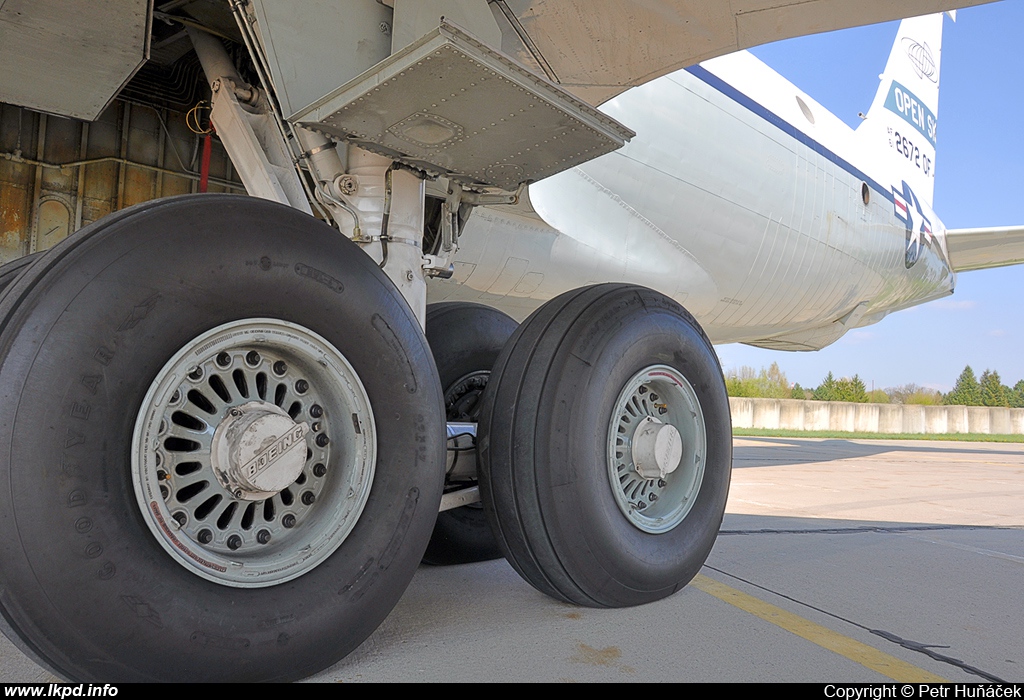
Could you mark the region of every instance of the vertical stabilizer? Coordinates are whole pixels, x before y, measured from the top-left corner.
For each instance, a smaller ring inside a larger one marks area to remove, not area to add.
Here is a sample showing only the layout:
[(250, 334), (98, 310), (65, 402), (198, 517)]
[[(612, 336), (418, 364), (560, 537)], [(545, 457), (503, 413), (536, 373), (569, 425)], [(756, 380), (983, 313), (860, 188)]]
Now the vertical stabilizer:
[(876, 95), (864, 121), (856, 132), (867, 148), (886, 152), (885, 161), (896, 171), (892, 174), (907, 184), (919, 200), (930, 205), (933, 199), (942, 29), (943, 14), (937, 14), (902, 20)]

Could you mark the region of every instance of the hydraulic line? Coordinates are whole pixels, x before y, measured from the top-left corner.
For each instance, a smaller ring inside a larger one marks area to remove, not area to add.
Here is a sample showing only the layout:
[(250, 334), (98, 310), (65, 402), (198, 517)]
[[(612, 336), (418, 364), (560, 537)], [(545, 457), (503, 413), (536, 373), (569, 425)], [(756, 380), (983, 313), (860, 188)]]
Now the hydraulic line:
[(388, 227), (391, 209), (392, 191), (392, 174), (397, 164), (393, 162), (385, 172), (385, 195), (382, 215), (380, 239), (382, 251), (382, 257), (379, 267), (383, 270), (388, 260)]
[(329, 186), (320, 185), (316, 190), (317, 199), (322, 198), (339, 207), (351, 215), (354, 221), (353, 238), (357, 240), (361, 238), (361, 233), (360, 220), (357, 211), (349, 204), (342, 199), (333, 195), (330, 190)]

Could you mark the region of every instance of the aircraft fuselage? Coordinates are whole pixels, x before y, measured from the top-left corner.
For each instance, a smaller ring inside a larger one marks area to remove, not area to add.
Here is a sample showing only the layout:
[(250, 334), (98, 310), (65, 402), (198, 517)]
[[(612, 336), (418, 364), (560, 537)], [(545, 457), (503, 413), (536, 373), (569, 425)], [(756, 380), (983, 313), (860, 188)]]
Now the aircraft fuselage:
[[(926, 205), (911, 195), (908, 204), (900, 174), (902, 141), (890, 153), (868, 148), (859, 135), (750, 54), (740, 53), (672, 74), (634, 89), (603, 105), (602, 110), (637, 131), (637, 136), (622, 149), (530, 186), (528, 206), (479, 209), (472, 217), (461, 240), (453, 281), (431, 283), (430, 298), (484, 301), (520, 318), (556, 294), (588, 283), (608, 280), (641, 283), (672, 296), (694, 314), (714, 342), (758, 342), (788, 349), (815, 349), (831, 343), (851, 328), (876, 322), (890, 312), (952, 293), (955, 280), (945, 251), (943, 226)], [(910, 210), (912, 232), (901, 218), (896, 199)], [(928, 221), (930, 237), (917, 233), (922, 220)]]

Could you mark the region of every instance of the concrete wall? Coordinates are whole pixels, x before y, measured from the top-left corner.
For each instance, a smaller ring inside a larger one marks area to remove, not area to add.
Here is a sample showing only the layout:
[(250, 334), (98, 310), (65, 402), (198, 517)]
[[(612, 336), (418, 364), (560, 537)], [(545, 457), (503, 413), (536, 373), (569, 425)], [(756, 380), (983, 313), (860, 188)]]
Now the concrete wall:
[(739, 428), (857, 432), (941, 434), (950, 433), (1024, 434), (1024, 408), (1004, 408), (883, 404), (862, 404), (781, 399), (743, 398), (729, 397), (733, 426)]

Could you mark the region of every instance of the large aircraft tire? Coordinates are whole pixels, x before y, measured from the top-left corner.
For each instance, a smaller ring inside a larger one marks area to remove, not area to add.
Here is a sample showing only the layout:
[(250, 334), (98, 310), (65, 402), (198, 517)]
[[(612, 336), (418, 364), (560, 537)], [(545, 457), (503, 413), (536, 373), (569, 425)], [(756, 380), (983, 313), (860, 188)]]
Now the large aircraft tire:
[[(538, 590), (564, 601), (592, 607), (632, 606), (660, 599), (685, 586), (700, 569), (713, 546), (723, 515), (730, 481), (732, 444), (729, 406), (720, 366), (710, 343), (694, 319), (674, 301), (652, 290), (624, 284), (602, 284), (565, 293), (542, 306), (520, 326), (495, 364), (480, 416), (480, 491), (503, 552), (519, 573)], [(677, 467), (662, 478), (641, 477), (632, 455), (635, 442), (645, 470)]]
[(287, 207), (253, 198), (201, 194), (148, 203), (97, 222), (53, 248), (12, 285), (0, 303), (0, 564), (5, 591), (0, 601), (4, 630), (30, 655), (61, 676), (82, 681), (278, 681), (302, 678), (332, 665), (366, 639), (398, 601), (422, 558), (439, 506), (445, 450), (442, 392), (424, 336), (407, 304), (370, 258), (331, 228)]
[[(515, 320), (497, 309), (469, 302), (441, 302), (427, 306), (426, 335), (433, 354), (444, 391), (448, 421), (475, 422), (479, 414), (480, 401), (494, 363), (505, 344), (518, 325)], [(480, 503), (440, 512), (424, 558), (425, 563), (436, 565), (449, 565), (491, 560), (503, 556)]]
[(0, 267), (0, 296), (25, 270), (30, 265), (44, 253), (42, 251), (17, 258), (1, 266)]

